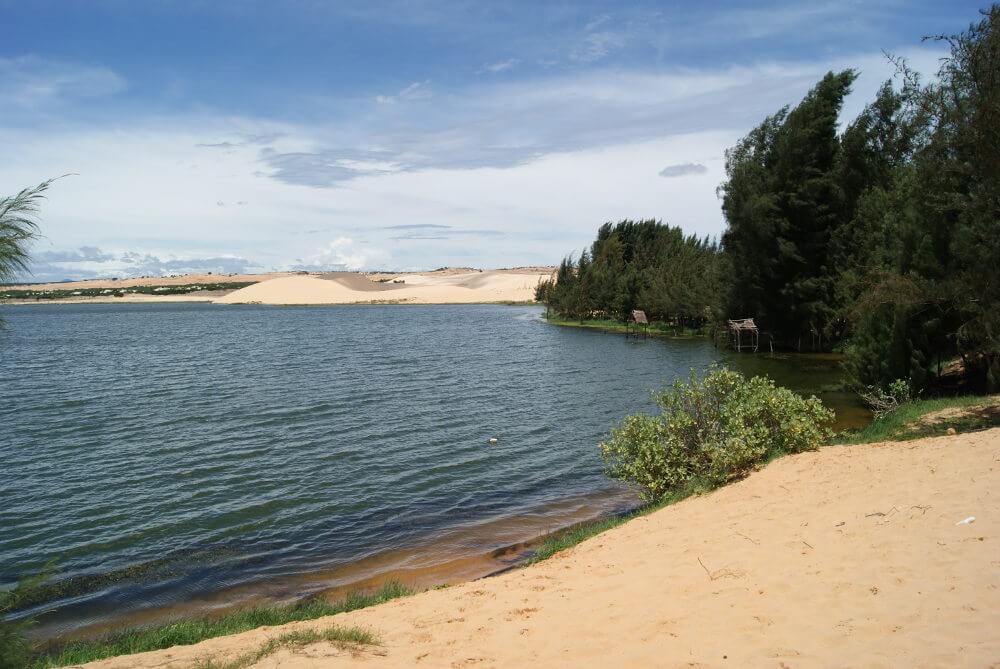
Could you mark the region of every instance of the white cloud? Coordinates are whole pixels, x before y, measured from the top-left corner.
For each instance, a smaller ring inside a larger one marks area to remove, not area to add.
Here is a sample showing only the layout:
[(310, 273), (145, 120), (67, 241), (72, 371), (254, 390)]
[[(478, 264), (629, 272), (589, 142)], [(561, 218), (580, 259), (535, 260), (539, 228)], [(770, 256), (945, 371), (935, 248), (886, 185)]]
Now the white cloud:
[(432, 93), (428, 88), (430, 81), (426, 80), (421, 82), (413, 82), (394, 95), (377, 95), (375, 99), (377, 103), (386, 105), (393, 104), (402, 101), (411, 101), (425, 99), (432, 97)]
[(388, 255), (380, 249), (370, 246), (363, 247), (347, 236), (334, 239), (307, 258), (306, 262), (292, 266), (297, 269), (339, 271), (343, 270), (356, 271), (364, 269), (370, 269), (387, 260)]
[(11, 58), (0, 58), (0, 104), (8, 104), (27, 109), (31, 109), (60, 102), (69, 98), (94, 97), (114, 94), (124, 89), (126, 85), (125, 80), (108, 68), (43, 59), (35, 56), (28, 55)]
[(682, 163), (668, 166), (659, 171), (659, 176), (667, 178), (681, 177), (696, 174), (705, 174), (708, 170), (705, 165), (694, 163)]
[[(892, 70), (879, 53), (815, 63), (770, 63), (714, 70), (633, 71), (605, 70), (515, 82), (492, 82), (449, 93), (449, 103), (424, 116), (398, 106), (347, 124), (295, 124), (210, 115), (139, 119), (112, 127), (63, 125), (32, 130), (0, 127), (0, 143), (17, 161), (0, 161), (0, 183), (13, 190), (68, 171), (79, 174), (56, 183), (43, 207), (41, 224), (50, 245), (37, 251), (67, 252), (84, 246), (110, 250), (118, 263), (126, 249), (139, 255), (135, 262), (121, 262), (121, 271), (132, 271), (152, 256), (166, 272), (182, 264), (227, 257), (258, 269), (283, 269), (304, 264), (322, 267), (424, 269), (449, 264), (496, 266), (557, 262), (564, 254), (589, 242), (600, 223), (625, 217), (658, 217), (698, 234), (720, 234), (723, 222), (714, 189), (724, 178), (722, 152), (769, 112), (798, 100), (826, 70), (858, 65), (863, 71), (843, 116), (853, 118)], [(663, 179), (659, 173), (677, 158), (706, 168), (679, 179)], [(936, 70), (938, 51), (922, 50), (909, 53), (914, 66), (925, 72)]]
[(488, 72), (494, 74), (499, 73), (513, 69), (521, 61), (518, 59), (513, 58), (483, 65), (482, 71)]
[(613, 52), (625, 46), (627, 42), (626, 35), (612, 31), (600, 31), (587, 34), (579, 45), (572, 50), (569, 55), (571, 60), (586, 64), (593, 63), (605, 58)]

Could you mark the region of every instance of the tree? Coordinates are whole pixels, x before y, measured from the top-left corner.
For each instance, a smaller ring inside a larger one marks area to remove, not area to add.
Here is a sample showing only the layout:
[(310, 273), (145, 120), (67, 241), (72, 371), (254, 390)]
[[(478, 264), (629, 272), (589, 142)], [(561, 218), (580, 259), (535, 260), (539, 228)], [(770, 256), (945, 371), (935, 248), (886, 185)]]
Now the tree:
[(45, 192), (55, 179), (50, 179), (33, 188), (22, 189), (16, 196), (0, 198), (0, 283), (13, 281), (21, 271), (27, 271), (28, 246), (38, 235), (38, 226), (35, 219)]
[(731, 258), (733, 301), (728, 310), (730, 317), (752, 316), (782, 344), (799, 346), (802, 339), (812, 340), (827, 327), (835, 313), (828, 253), (831, 237), (843, 218), (844, 194), (835, 171), (840, 149), (836, 128), (841, 105), (857, 75), (852, 69), (837, 73), (829, 72), (791, 112), (785, 108), (767, 119), (725, 155), (728, 180), (720, 187), (728, 227), (723, 237), (724, 251)]
[[(960, 35), (935, 38), (950, 44), (951, 56), (944, 60), (935, 83), (924, 87), (902, 61), (898, 63), (904, 81), (905, 106), (899, 115), (913, 126), (914, 147), (907, 159), (895, 165), (881, 205), (867, 202), (868, 214), (856, 217), (857, 228), (873, 240), (891, 240), (858, 292), (857, 302), (849, 307), (855, 318), (847, 365), (858, 383), (884, 386), (899, 376), (921, 389), (939, 382), (941, 361), (957, 356), (963, 361), (969, 380), (987, 390), (1000, 388), (1000, 285), (995, 267), (1000, 251), (1000, 5), (984, 11), (982, 20)], [(846, 239), (843, 246), (860, 246), (857, 239)], [(845, 265), (857, 265), (857, 255)]]
[(633, 309), (643, 309), (653, 320), (672, 321), (679, 325), (702, 325), (716, 309), (716, 297), (719, 293), (719, 247), (713, 240), (684, 235), (681, 229), (651, 219), (642, 221), (625, 220), (602, 225), (591, 248), (583, 251), (575, 262), (570, 258), (564, 259), (557, 272), (555, 283), (549, 283), (536, 292), (556, 314), (581, 320), (594, 317), (626, 321)]

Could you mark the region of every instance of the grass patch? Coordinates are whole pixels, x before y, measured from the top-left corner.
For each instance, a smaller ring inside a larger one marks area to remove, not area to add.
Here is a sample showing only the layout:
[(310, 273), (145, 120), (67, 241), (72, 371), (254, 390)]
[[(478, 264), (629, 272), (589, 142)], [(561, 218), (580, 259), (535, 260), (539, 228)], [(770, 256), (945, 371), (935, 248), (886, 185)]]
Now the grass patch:
[(546, 560), (557, 553), (573, 547), (590, 538), (626, 523), (635, 518), (647, 515), (692, 496), (711, 491), (713, 487), (705, 482), (697, 481), (689, 484), (682, 489), (669, 494), (656, 502), (643, 505), (635, 509), (609, 517), (579, 524), (554, 534), (542, 543), (525, 564), (525, 566)]
[[(946, 434), (950, 428), (958, 432), (969, 432), (1000, 426), (1000, 400), (985, 396), (960, 396), (956, 397), (914, 400), (901, 405), (897, 410), (871, 423), (860, 431), (840, 434), (833, 440), (833, 444), (859, 444), (886, 441), (902, 441)], [(963, 411), (958, 415), (931, 422), (920, 421), (929, 414), (948, 409), (958, 409)]]
[(127, 628), (98, 639), (72, 642), (52, 650), (37, 658), (33, 665), (38, 669), (79, 664), (106, 658), (168, 648), (173, 646), (194, 644), (206, 639), (238, 633), (265, 626), (275, 626), (292, 622), (310, 620), (364, 608), (413, 594), (413, 590), (393, 581), (372, 594), (353, 593), (339, 601), (331, 603), (321, 598), (311, 598), (295, 604), (246, 608), (220, 617), (184, 619), (148, 628)]
[[(628, 324), (616, 320), (606, 319), (586, 319), (582, 321), (575, 319), (566, 318), (549, 313), (543, 317), (548, 323), (556, 325), (589, 329), (624, 334), (630, 331)], [(649, 323), (648, 334), (652, 336), (675, 339), (687, 339), (702, 338), (707, 336), (707, 330), (683, 327), (677, 327), (670, 324), (659, 322)], [(631, 331), (635, 331), (634, 326)]]
[(352, 648), (363, 645), (375, 645), (379, 643), (377, 638), (369, 632), (358, 628), (345, 628), (333, 627), (323, 630), (304, 630), (287, 633), (271, 639), (255, 651), (241, 655), (232, 660), (222, 662), (212, 659), (203, 661), (195, 665), (196, 669), (244, 669), (283, 649), (290, 648), (300, 648), (317, 642), (328, 642), (341, 649)]

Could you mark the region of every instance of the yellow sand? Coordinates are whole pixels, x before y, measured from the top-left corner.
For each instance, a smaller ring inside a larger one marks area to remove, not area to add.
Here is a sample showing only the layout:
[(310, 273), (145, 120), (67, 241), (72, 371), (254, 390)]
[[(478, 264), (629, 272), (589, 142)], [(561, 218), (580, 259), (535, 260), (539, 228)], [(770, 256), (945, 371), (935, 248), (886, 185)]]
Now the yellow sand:
[[(292, 276), (272, 279), (235, 291), (213, 301), (222, 304), (270, 304), (275, 305), (306, 304), (364, 304), (376, 302), (424, 304), (445, 304), (515, 302), (533, 301), (535, 288), (540, 281), (549, 277), (549, 273), (496, 270), (498, 271), (452, 273), (438, 272), (394, 275), (381, 287), (391, 287), (387, 290), (357, 289), (357, 283), (311, 275)], [(393, 284), (393, 279), (404, 282)]]
[[(630, 522), (530, 568), (422, 594), (353, 613), (210, 640), (200, 644), (94, 663), (95, 667), (188, 667), (205, 658), (233, 659), (283, 632), (332, 625), (358, 625), (376, 632), (384, 645), (360, 651), (338, 650), (325, 643), (279, 652), (258, 663), (259, 667), (782, 667), (986, 667), (1000, 664), (1000, 428), (985, 432), (909, 442), (830, 448), (779, 460), (743, 481)], [(977, 519), (969, 525), (955, 525), (970, 515)]]

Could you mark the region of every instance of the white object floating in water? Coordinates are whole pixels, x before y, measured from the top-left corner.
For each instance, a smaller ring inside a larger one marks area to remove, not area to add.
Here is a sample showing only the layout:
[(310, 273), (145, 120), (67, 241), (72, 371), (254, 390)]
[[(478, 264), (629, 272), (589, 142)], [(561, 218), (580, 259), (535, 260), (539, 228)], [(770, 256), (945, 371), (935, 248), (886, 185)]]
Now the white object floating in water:
[(956, 525), (969, 525), (973, 523), (976, 519), (975, 516), (970, 516), (956, 523)]
[(487, 440), (489, 444), (494, 444), (498, 443), (498, 439), (494, 437), (492, 437)]

